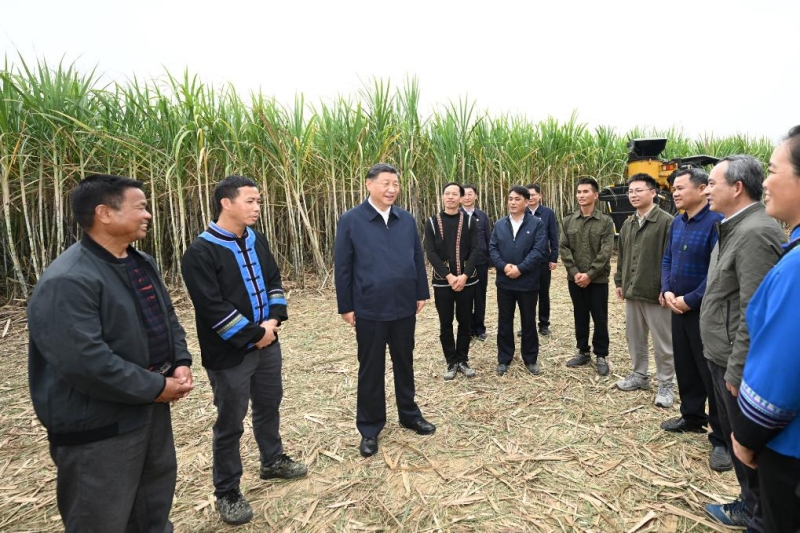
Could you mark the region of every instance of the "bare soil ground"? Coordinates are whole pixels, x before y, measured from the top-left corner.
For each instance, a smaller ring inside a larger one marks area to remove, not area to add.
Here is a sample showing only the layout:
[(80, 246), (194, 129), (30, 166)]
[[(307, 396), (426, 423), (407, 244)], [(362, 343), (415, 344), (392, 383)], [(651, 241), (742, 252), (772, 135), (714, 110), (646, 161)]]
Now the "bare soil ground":
[[(417, 399), (426, 417), (438, 426), (434, 436), (421, 437), (397, 425), (390, 364), (387, 369), (388, 421), (376, 456), (364, 460), (358, 453), (359, 436), (354, 426), (357, 370), (354, 333), (336, 314), (335, 295), (331, 289), (294, 289), (289, 292), (291, 317), (282, 331), (285, 394), (282, 406), (282, 435), (287, 453), (309, 465), (309, 477), (294, 482), (259, 480), (257, 451), (248, 422), (241, 449), (245, 465), (242, 488), (255, 510), (254, 520), (236, 531), (514, 531), (675, 532), (726, 531), (705, 519), (703, 503), (728, 501), (737, 494), (734, 473), (713, 473), (706, 464), (711, 446), (703, 435), (675, 435), (658, 429), (664, 418), (678, 415), (677, 407), (667, 410), (653, 406), (654, 391), (620, 392), (613, 383), (630, 372), (625, 342), (623, 303), (610, 301), (611, 375), (600, 379), (592, 368), (568, 369), (563, 364), (574, 352), (572, 311), (562, 269), (553, 276), (553, 337), (542, 339), (540, 360), (544, 374), (532, 377), (516, 359), (506, 377), (496, 377), (496, 311), (494, 289), (490, 281), (487, 317), (489, 340), (472, 344), (471, 363), (478, 373), (474, 379), (443, 382), (444, 362), (438, 340), (438, 319), (431, 301), (418, 318), (415, 355)], [(49, 456), (46, 434), (33, 413), (27, 390), (27, 336), (24, 312), (17, 307), (0, 308), (0, 531), (63, 531), (55, 501), (55, 470)], [(215, 417), (211, 388), (199, 362), (191, 305), (183, 294), (175, 293), (176, 304), (197, 360), (194, 368), (196, 387), (191, 396), (172, 408), (179, 467), (172, 519), (178, 532), (211, 532), (233, 530), (218, 520), (213, 503), (211, 476), (211, 430)]]

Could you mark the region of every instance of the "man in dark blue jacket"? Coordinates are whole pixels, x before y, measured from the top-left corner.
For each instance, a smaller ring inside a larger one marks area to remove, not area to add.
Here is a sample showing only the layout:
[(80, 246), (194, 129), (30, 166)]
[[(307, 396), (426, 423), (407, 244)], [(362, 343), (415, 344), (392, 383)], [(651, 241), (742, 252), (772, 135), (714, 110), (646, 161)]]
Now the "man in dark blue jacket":
[(535, 323), (536, 306), (539, 286), (539, 269), (548, 256), (547, 243), (544, 223), (528, 211), (527, 205), (530, 195), (526, 187), (515, 186), (510, 189), (508, 200), (509, 216), (501, 219), (495, 224), (489, 246), (489, 254), (497, 272), (496, 280), (498, 309), (498, 358), (497, 375), (505, 375), (513, 358), (514, 348), (513, 324), (516, 305), (519, 305), (522, 330), (522, 357), (527, 369), (534, 375), (541, 373), (538, 361), (539, 343)]
[(485, 341), (487, 337), (485, 323), (486, 298), (488, 283), (488, 271), (489, 265), (488, 248), (492, 230), (491, 221), (487, 213), (476, 207), (478, 196), (476, 186), (471, 184), (463, 184), (464, 194), (461, 199), (461, 210), (468, 215), (468, 226), (477, 225), (478, 229), (478, 243), (484, 257), (483, 261), (475, 264), (478, 276), (478, 281), (475, 287), (473, 309), (470, 324), (471, 335), (481, 341)]
[(424, 419), (414, 399), (413, 351), (416, 316), (430, 297), (422, 247), (415, 220), (408, 212), (393, 205), (400, 189), (398, 171), (390, 165), (381, 163), (369, 169), (366, 180), (369, 196), (363, 203), (343, 214), (339, 221), (334, 249), (335, 281), (338, 309), (344, 321), (355, 328), (359, 363), (357, 407), (357, 427), (362, 436), (360, 452), (363, 457), (374, 455), (378, 449), (377, 439), (386, 422), (384, 378), (385, 374), (385, 351), (388, 344), (393, 366), (396, 398), (400, 425), (423, 435), (432, 434), (436, 427)]
[(558, 238), (558, 228), (554, 211), (541, 204), (541, 187), (537, 184), (530, 184), (525, 187), (529, 190), (530, 196), (528, 203), (529, 212), (544, 222), (549, 255), (541, 262), (539, 284), (539, 299), (538, 322), (539, 334), (546, 336), (551, 335), (550, 324), (550, 296), (551, 272), (557, 267), (559, 243)]

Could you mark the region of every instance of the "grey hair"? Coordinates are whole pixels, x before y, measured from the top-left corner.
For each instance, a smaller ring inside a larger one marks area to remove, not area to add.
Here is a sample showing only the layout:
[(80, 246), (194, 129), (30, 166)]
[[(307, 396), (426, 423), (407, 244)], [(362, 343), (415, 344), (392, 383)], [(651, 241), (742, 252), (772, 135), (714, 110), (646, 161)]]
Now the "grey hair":
[(751, 200), (760, 201), (762, 197), (763, 190), (764, 172), (763, 163), (754, 157), (747, 155), (732, 155), (722, 159), (720, 163), (725, 162), (729, 162), (724, 174), (725, 179), (729, 186), (734, 186), (736, 182), (741, 182), (745, 191)]

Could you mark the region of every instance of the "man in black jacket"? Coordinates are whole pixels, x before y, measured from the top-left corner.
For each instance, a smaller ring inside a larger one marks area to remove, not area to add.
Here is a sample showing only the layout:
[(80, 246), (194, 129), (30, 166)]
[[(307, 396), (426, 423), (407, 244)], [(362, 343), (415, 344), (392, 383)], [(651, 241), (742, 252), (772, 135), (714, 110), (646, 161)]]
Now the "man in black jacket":
[[(468, 215), (459, 210), (459, 202), (465, 190), (461, 185), (451, 182), (444, 186), (442, 196), (443, 210), (426, 221), (424, 244), (426, 255), (432, 267), (432, 272), (435, 303), (440, 322), (440, 339), (447, 365), (444, 380), (454, 380), (458, 371), (470, 378), (475, 376), (475, 370), (469, 366), (468, 359), (470, 340), (470, 322), (472, 310), (474, 288), (478, 281), (475, 263), (483, 260), (484, 255), (478, 245), (478, 226), (468, 224)], [(456, 339), (453, 335), (454, 308), (458, 326)]]
[(536, 307), (539, 283), (539, 270), (548, 253), (544, 224), (526, 209), (530, 194), (524, 186), (513, 186), (509, 192), (508, 201), (509, 216), (499, 220), (494, 227), (489, 247), (490, 258), (497, 271), (498, 331), (497, 337), (498, 351), (497, 375), (505, 375), (514, 355), (514, 336), (513, 327), (515, 308), (519, 305), (522, 330), (521, 351), (523, 361), (530, 373), (535, 375), (541, 373), (538, 361), (539, 343), (536, 328)]
[(533, 183), (526, 186), (530, 194), (528, 205), (529, 212), (544, 222), (548, 247), (548, 255), (540, 266), (538, 313), (539, 318), (538, 322), (539, 334), (546, 336), (551, 336), (550, 323), (550, 296), (551, 272), (557, 267), (559, 246), (558, 235), (558, 227), (555, 215), (552, 209), (541, 204), (541, 187), (537, 184)]
[(468, 217), (467, 222), (468, 226), (477, 225), (478, 233), (478, 244), (483, 256), (482, 262), (475, 263), (478, 277), (478, 281), (475, 287), (473, 309), (470, 324), (470, 331), (471, 335), (481, 341), (485, 341), (487, 337), (485, 323), (486, 296), (488, 285), (488, 270), (489, 266), (488, 249), (492, 231), (491, 220), (485, 212), (475, 207), (478, 196), (476, 186), (471, 184), (464, 184), (464, 194), (461, 199), (461, 209)]
[(119, 176), (93, 175), (80, 182), (71, 193), (72, 211), (85, 236), (52, 262), (37, 284), (28, 304), (30, 391), (36, 413), (47, 430), (51, 456), (57, 468), (57, 500), (61, 518), (68, 533), (124, 531), (158, 533), (173, 531), (168, 518), (174, 493), (177, 469), (169, 404), (187, 396), (192, 389), (191, 358), (167, 290), (151, 257), (134, 249), (130, 244), (145, 237), (150, 218), (141, 182)]
[(260, 193), (254, 181), (240, 176), (229, 176), (220, 182), (213, 192), (218, 219), (189, 246), (182, 263), (182, 274), (195, 308), (197, 330), (203, 365), (208, 373), (218, 414), (213, 430), (213, 477), (218, 510), (223, 521), (230, 524), (244, 524), (252, 518), (252, 508), (239, 490), (242, 469), (240, 443), (248, 402), (252, 402), (253, 433), (260, 452), (260, 475), (261, 479), (301, 477), (306, 474), (306, 466), (285, 456), (279, 430), (280, 422), (279, 408), (282, 398), (282, 354), (277, 335), (281, 322), (288, 319), (280, 273), (265, 237), (252, 228), (260, 213)]

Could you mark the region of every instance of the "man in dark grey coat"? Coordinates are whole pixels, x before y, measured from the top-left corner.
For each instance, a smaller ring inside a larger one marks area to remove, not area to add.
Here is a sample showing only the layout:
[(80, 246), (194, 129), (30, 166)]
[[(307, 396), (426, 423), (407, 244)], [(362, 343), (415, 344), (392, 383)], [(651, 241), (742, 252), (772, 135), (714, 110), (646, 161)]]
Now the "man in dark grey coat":
[(73, 214), (86, 235), (53, 262), (37, 284), (28, 304), (29, 348), (29, 383), (35, 411), (48, 433), (51, 456), (57, 468), (57, 502), (66, 532), (136, 532), (163, 533), (173, 531), (168, 519), (174, 493), (177, 470), (169, 403), (185, 397), (192, 390), (191, 357), (168, 294), (152, 258), (134, 249), (130, 244), (145, 237), (150, 218), (141, 182), (117, 176), (95, 175), (82, 180), (71, 194)]

